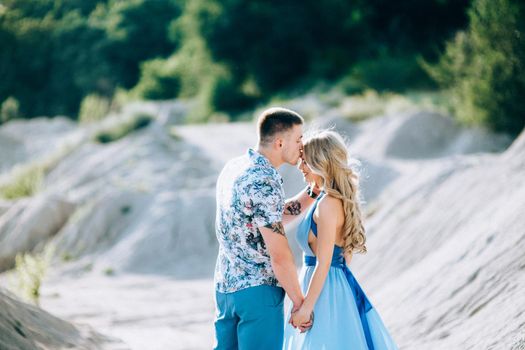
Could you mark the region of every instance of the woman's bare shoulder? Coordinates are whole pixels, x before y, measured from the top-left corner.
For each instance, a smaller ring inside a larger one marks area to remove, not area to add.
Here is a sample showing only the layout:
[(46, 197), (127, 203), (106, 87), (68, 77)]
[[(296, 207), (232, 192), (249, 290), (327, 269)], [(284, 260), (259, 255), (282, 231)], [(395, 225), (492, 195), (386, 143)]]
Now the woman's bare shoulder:
[(343, 209), (343, 205), (342, 200), (329, 195), (325, 195), (324, 197), (319, 200), (318, 209), (319, 207), (319, 212), (330, 217), (336, 217), (341, 213)]

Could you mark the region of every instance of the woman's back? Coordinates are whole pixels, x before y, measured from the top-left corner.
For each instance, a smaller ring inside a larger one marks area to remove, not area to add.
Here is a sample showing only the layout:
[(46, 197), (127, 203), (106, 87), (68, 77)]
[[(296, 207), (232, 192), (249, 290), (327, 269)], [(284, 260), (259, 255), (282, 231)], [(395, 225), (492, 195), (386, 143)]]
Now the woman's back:
[[(331, 265), (321, 293), (314, 307), (314, 323), (311, 329), (305, 333), (300, 333), (289, 324), (285, 325), (284, 349), (288, 350), (303, 349), (326, 349), (335, 350), (342, 349), (369, 350), (393, 350), (398, 349), (387, 331), (380, 318), (345, 263), (342, 246), (334, 243)], [(324, 194), (314, 203), (298, 227), (296, 238), (304, 253), (304, 263), (300, 276), (302, 291), (306, 295), (317, 264), (315, 245), (318, 239), (318, 235), (323, 233), (318, 231), (318, 225), (314, 220), (314, 214), (326, 194)], [(325, 216), (320, 219), (334, 219), (320, 208), (319, 214)], [(314, 245), (310, 245), (310, 235), (314, 236)], [(291, 316), (289, 310), (287, 319)], [(343, 225), (338, 223), (342, 230)]]
[(308, 237), (308, 243), (315, 256), (317, 254), (318, 227), (317, 222), (321, 220), (319, 216), (322, 208), (323, 218), (325, 220), (332, 220), (336, 222), (335, 245), (340, 247), (344, 247), (343, 229), (345, 221), (343, 206), (342, 201), (329, 195), (323, 193), (319, 197), (316, 207), (312, 214), (311, 227)]

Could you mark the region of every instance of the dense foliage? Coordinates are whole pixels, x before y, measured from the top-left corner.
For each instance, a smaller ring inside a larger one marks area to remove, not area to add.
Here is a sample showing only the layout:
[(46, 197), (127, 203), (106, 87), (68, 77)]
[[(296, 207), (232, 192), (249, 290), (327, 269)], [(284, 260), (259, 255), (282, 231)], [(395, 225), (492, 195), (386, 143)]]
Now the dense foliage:
[(63, 114), (77, 115), (83, 97), (92, 93), (111, 98), (117, 86), (130, 89), (137, 83), (140, 72), (140, 63), (151, 58), (170, 54), (177, 46), (169, 40), (166, 29), (170, 22), (180, 14), (180, 7), (172, 1), (131, 0), (127, 1), (61, 0), (8, 0), (0, 2), (0, 102), (11, 96), (20, 102), (20, 114), (27, 116)]
[(469, 124), (485, 125), (494, 130), (517, 135), (525, 125), (525, 3), (511, 0), (476, 0), (469, 12), (470, 23), (468, 29), (457, 34), (454, 40), (449, 42), (443, 55), (437, 65), (428, 67), (432, 76), (446, 88), (452, 88), (454, 99), (453, 103), (458, 117)]
[(524, 104), (517, 99), (524, 91), (523, 64), (524, 60), (523, 5), (515, 0), (453, 0), (405, 1), (369, 0), (282, 1), (244, 0), (2, 0), (0, 4), (0, 101), (2, 109), (1, 122), (12, 118), (62, 114), (87, 120), (99, 118), (110, 105), (116, 91), (127, 91), (130, 96), (148, 99), (195, 98), (199, 120), (204, 120), (214, 111), (241, 111), (278, 93), (311, 86), (320, 81), (339, 82), (348, 94), (368, 89), (403, 92), (408, 89), (433, 87), (432, 79), (453, 90), (457, 100), (455, 104), (458, 116), (496, 129), (515, 133), (523, 126)]

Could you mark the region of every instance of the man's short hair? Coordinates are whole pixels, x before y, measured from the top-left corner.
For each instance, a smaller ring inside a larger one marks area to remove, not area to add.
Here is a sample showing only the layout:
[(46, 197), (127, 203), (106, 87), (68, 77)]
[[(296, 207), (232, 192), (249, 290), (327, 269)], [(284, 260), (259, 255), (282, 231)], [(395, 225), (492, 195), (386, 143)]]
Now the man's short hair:
[(258, 131), (259, 143), (263, 144), (267, 144), (271, 142), (276, 134), (281, 132), (285, 132), (291, 129), (295, 125), (301, 125), (304, 123), (304, 119), (297, 113), (288, 109), (280, 107), (273, 107), (262, 112), (258, 119)]

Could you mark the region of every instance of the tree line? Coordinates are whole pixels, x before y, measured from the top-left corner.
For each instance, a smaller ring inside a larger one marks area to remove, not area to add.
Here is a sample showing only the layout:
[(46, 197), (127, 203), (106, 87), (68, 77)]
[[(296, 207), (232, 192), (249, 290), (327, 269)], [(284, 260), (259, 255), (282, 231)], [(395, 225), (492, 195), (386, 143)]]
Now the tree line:
[(0, 100), (3, 119), (18, 116), (67, 115), (77, 119), (85, 101), (106, 101), (109, 106), (119, 91), (136, 98), (153, 99), (190, 98), (198, 100), (195, 120), (205, 120), (213, 111), (226, 111), (233, 115), (283, 92), (307, 88), (322, 80), (332, 84), (344, 79), (346, 93), (358, 93), (366, 89), (401, 92), (412, 89), (443, 88), (453, 90), (455, 111), (459, 118), (470, 123), (485, 125), (495, 130), (517, 134), (525, 124), (525, 107), (519, 96), (525, 91), (523, 5), (519, 0), (432, 0), (426, 1), (344, 0), (285, 0), (274, 2), (259, 0), (38, 0), (5, 0), (0, 3)]

